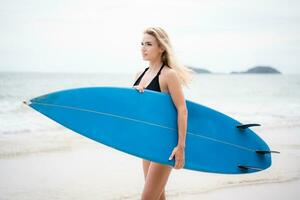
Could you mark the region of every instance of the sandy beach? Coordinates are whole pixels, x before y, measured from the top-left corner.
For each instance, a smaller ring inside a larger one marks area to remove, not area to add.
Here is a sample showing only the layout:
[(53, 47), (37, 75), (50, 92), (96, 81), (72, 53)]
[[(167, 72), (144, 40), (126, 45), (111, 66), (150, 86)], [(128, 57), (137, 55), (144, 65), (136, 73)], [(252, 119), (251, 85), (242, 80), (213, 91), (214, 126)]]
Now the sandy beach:
[[(144, 184), (140, 159), (115, 150), (75, 134), (71, 135), (61, 135), (62, 138), (69, 139), (69, 145), (59, 151), (33, 153), (0, 159), (0, 171), (1, 183), (0, 181), (1, 200), (20, 199), (99, 199), (139, 199)], [(295, 200), (300, 197), (299, 184), (299, 166), (289, 166), (284, 169), (284, 159), (290, 163), (290, 159), (300, 159), (292, 154), (287, 153), (283, 153), (283, 159), (277, 156), (274, 159), (273, 167), (265, 171), (249, 175), (223, 175), (197, 172), (188, 170), (173, 170), (166, 188), (167, 198), (172, 200), (191, 199), (208, 199), (217, 200), (226, 198), (252, 200), (253, 198), (258, 199), (284, 199)], [(272, 175), (277, 170), (277, 176)], [(287, 173), (293, 173), (291, 176)], [(298, 164), (299, 160), (294, 163)]]
[(194, 199), (217, 200), (221, 200), (226, 198), (231, 199), (241, 199), (250, 200), (255, 199), (260, 200), (267, 199), (278, 200), (287, 199), (294, 200), (299, 199), (300, 195), (299, 189), (300, 183), (299, 179), (295, 180), (286, 182), (275, 183), (269, 184), (260, 184), (240, 186), (235, 187), (218, 189), (214, 191), (209, 192), (198, 195), (187, 195), (183, 198), (178, 198), (184, 200)]

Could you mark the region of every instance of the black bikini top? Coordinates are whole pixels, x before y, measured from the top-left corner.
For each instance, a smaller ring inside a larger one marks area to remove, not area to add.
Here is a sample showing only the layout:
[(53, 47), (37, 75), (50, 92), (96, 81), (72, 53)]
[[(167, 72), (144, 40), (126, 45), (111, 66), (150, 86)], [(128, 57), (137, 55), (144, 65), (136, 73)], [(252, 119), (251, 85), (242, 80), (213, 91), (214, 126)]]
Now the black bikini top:
[[(163, 64), (157, 74), (152, 80), (149, 84), (145, 89), (153, 90), (154, 91), (161, 92), (160, 86), (159, 83), (159, 76), (164, 66), (164, 64)], [(140, 82), (142, 78), (146, 72), (149, 68), (148, 66), (144, 71), (139, 77), (134, 84), (134, 86), (138, 85)]]

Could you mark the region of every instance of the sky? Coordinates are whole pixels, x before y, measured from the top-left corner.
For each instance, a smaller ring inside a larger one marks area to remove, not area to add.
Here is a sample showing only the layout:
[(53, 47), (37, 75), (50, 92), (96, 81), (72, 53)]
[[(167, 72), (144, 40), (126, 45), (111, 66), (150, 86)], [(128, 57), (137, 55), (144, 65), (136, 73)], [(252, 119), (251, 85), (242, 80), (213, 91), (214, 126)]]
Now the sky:
[(286, 74), (300, 74), (300, 0), (294, 0), (175, 0), (112, 0), (106, 1), (92, 0), (0, 0), (0, 71), (17, 71), (107, 73), (133, 73), (143, 69), (148, 66), (148, 62), (143, 61), (140, 52), (140, 44), (143, 34), (143, 30), (148, 27), (157, 26), (164, 28), (168, 33), (177, 56), (183, 64), (220, 73), (228, 73), (232, 71), (244, 71), (255, 66), (271, 66)]

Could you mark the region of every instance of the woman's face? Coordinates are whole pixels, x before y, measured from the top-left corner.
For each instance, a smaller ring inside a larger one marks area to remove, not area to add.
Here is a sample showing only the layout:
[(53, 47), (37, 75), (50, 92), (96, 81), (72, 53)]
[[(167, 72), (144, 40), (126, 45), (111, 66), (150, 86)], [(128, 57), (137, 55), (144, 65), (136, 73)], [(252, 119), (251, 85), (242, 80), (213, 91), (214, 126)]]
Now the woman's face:
[(146, 33), (145, 33), (142, 40), (141, 45), (141, 52), (144, 60), (151, 61), (153, 61), (159, 58), (161, 58), (161, 56), (164, 50), (160, 47), (159, 46), (157, 41), (155, 37)]

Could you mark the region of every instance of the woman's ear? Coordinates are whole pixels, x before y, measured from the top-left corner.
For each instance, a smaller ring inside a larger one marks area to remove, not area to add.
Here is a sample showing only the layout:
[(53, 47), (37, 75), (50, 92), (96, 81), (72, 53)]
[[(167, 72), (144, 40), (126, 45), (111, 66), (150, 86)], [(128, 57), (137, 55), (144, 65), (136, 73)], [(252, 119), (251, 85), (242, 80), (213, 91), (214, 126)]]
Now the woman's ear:
[(162, 54), (165, 50), (163, 47), (160, 47), (160, 51)]

